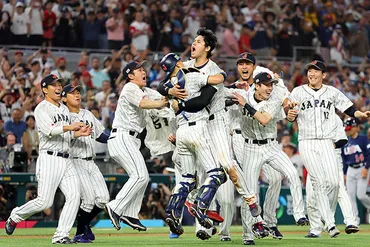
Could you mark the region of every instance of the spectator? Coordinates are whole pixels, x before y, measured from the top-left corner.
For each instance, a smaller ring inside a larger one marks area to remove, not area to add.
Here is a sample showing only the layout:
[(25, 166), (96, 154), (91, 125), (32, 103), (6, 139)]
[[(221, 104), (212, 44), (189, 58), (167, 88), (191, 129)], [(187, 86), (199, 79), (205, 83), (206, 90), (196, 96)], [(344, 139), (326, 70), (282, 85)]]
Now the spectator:
[(124, 34), (124, 21), (122, 17), (118, 8), (114, 8), (112, 12), (112, 17), (108, 19), (105, 23), (105, 25), (107, 29), (107, 34), (109, 45), (109, 49), (113, 49), (118, 50), (122, 47), (124, 39), (125, 39)]
[(94, 11), (89, 11), (83, 25), (83, 26), (84, 48), (95, 49), (99, 49), (99, 39), (101, 22), (100, 21), (96, 19), (96, 16)]
[(4, 147), (6, 144), (6, 138), (4, 128), (4, 122), (1, 118), (0, 120), (0, 147)]
[(234, 35), (234, 24), (232, 23), (228, 23), (223, 33), (222, 38), (222, 49), (221, 47), (222, 54), (227, 56), (234, 57), (241, 53), (239, 51), (238, 43)]
[(8, 75), (11, 69), (9, 61), (5, 58), (4, 57), (1, 59), (0, 66), (0, 89), (2, 90), (6, 88), (10, 83), (9, 82), (9, 77)]
[(34, 157), (38, 157), (38, 153), (39, 143), (37, 130), (35, 128), (35, 118), (32, 114), (26, 117), (27, 130), (23, 133), (22, 138), (22, 142), (24, 147), (28, 154), (28, 159), (30, 160)]
[(60, 18), (55, 31), (56, 36), (55, 39), (55, 45), (59, 47), (69, 47), (76, 46), (76, 44), (81, 41), (79, 40), (78, 42), (77, 38), (76, 29), (78, 26), (78, 22), (73, 19), (72, 14), (68, 7), (64, 7), (61, 12)]
[(94, 57), (93, 59), (92, 57), (92, 68), (89, 72), (92, 77), (92, 82), (93, 86), (97, 88), (101, 88), (102, 86), (103, 81), (110, 81), (110, 79), (108, 75), (105, 71), (101, 70), (100, 69), (100, 60), (98, 57)]
[(277, 32), (276, 42), (278, 51), (277, 56), (282, 57), (292, 57), (293, 55), (293, 48), (295, 36), (297, 35), (295, 31), (294, 31), (291, 23), (289, 19), (284, 19), (278, 31)]
[(28, 44), (34, 46), (39, 46), (42, 44), (43, 26), (42, 21), (43, 17), (42, 6), (40, 0), (32, 0), (29, 7), (26, 8), (25, 12), (28, 16), (29, 14), (31, 28), (30, 33)]
[(12, 112), (11, 119), (5, 122), (4, 127), (5, 132), (10, 132), (14, 133), (17, 138), (16, 141), (16, 143), (22, 143), (22, 137), (27, 128), (27, 124), (22, 120), (23, 115), (21, 109), (17, 108), (15, 108)]
[(13, 110), (17, 108), (21, 108), (21, 104), (17, 101), (15, 101), (14, 93), (11, 91), (15, 91), (14, 90), (9, 88), (10, 89), (4, 90), (3, 89), (0, 93), (0, 99), (2, 102), (0, 101), (0, 108), (1, 118), (4, 122), (4, 123), (11, 119), (11, 115)]
[[(11, 18), (10, 13), (4, 10), (0, 11), (0, 44), (7, 45), (11, 44), (11, 36), (12, 38), (11, 25), (12, 21)], [(0, 1), (2, 5), (2, 0), (0, 0)]]
[(176, 52), (177, 51), (182, 51), (181, 48), (181, 36), (184, 31), (183, 29), (182, 22), (179, 20), (181, 19), (180, 14), (177, 9), (171, 9), (170, 12), (170, 19), (169, 21), (171, 25), (171, 32), (172, 50)]
[(53, 2), (51, 1), (47, 1), (44, 12), (43, 19), (43, 46), (49, 45), (47, 46), (51, 47), (52, 46), (53, 34), (53, 29), (56, 25), (56, 19), (57, 19), (56, 15), (52, 10), (53, 6)]
[(14, 38), (12, 43), (20, 45), (26, 45), (28, 44), (28, 40), (27, 36), (30, 32), (30, 22), (29, 15), (27, 15), (24, 11), (24, 4), (21, 2), (17, 2), (16, 7), (17, 8), (13, 8), (12, 19), (12, 24), (11, 29), (14, 36), (13, 38)]
[(44, 48), (42, 48), (34, 53), (29, 57), (27, 59), (27, 64), (29, 64), (33, 61), (35, 60), (39, 61), (41, 68), (42, 69), (46, 67), (52, 69), (50, 68), (54, 68), (56, 63), (57, 63), (57, 60), (53, 55), (50, 50), (48, 50)]
[(147, 49), (149, 45), (149, 39), (152, 35), (152, 33), (150, 27), (147, 23), (143, 21), (143, 13), (141, 12), (136, 12), (135, 17), (135, 21), (131, 23), (130, 28), (130, 32), (132, 39), (132, 43), (134, 44), (138, 51), (143, 51)]
[(184, 32), (185, 34), (189, 34), (191, 40), (195, 39), (197, 31), (201, 26), (199, 9), (199, 5), (195, 5), (195, 4), (191, 6), (188, 12), (183, 21), (183, 25), (185, 30)]
[(363, 59), (363, 58), (368, 56), (369, 48), (369, 39), (367, 31), (365, 27), (366, 23), (366, 19), (361, 19), (359, 22), (358, 29), (354, 29), (354, 30), (351, 34), (349, 41), (350, 48), (351, 52), (351, 63), (361, 63)]
[(330, 56), (331, 60), (336, 62), (337, 63), (341, 64), (345, 63), (347, 58), (345, 48), (345, 38), (343, 34), (341, 25), (337, 24), (332, 34), (331, 39), (329, 42), (330, 48)]
[(150, 27), (152, 31), (152, 36), (150, 40), (150, 47), (152, 51), (158, 51), (160, 48), (160, 41), (163, 40), (162, 36), (162, 32), (164, 24), (166, 23), (165, 21), (167, 16), (166, 13), (159, 9), (157, 3), (153, 1), (150, 5)]
[(82, 88), (83, 88), (85, 92), (89, 89), (93, 89), (94, 87), (92, 83), (91, 77), (92, 78), (90, 74), (87, 70), (86, 70), (82, 72), (81, 75)]
[(97, 12), (97, 18), (100, 22), (99, 42), (99, 48), (102, 49), (108, 49), (108, 48), (107, 30), (105, 24), (108, 18), (106, 16), (106, 11), (104, 8), (100, 8)]
[(87, 71), (87, 63), (83, 61), (81, 61), (80, 63), (79, 61), (78, 68), (78, 72), (83, 73), (85, 71)]
[(31, 64), (31, 70), (28, 74), (28, 78), (30, 83), (35, 86), (34, 82), (35, 83), (42, 79), (41, 76), (41, 69), (40, 62), (37, 60), (33, 60)]
[(71, 75), (71, 72), (67, 70), (67, 63), (65, 58), (64, 57), (60, 57), (59, 59), (58, 57), (57, 64), (56, 62), (57, 68), (55, 70), (51, 71), (51, 73), (59, 77), (57, 78), (62, 78), (66, 80), (70, 79)]
[(9, 202), (8, 204), (8, 199), (5, 198), (8, 197), (7, 192), (8, 191), (5, 191), (3, 186), (4, 185), (0, 184), (0, 220), (5, 222), (10, 215), (10, 213), (12, 208), (10, 204)]
[(256, 52), (256, 56), (261, 56), (266, 57), (270, 56), (270, 40), (273, 36), (272, 32), (262, 18), (260, 14), (255, 14), (252, 22), (248, 23), (249, 27), (247, 31), (247, 34), (251, 37), (250, 41), (251, 49), (252, 49)]

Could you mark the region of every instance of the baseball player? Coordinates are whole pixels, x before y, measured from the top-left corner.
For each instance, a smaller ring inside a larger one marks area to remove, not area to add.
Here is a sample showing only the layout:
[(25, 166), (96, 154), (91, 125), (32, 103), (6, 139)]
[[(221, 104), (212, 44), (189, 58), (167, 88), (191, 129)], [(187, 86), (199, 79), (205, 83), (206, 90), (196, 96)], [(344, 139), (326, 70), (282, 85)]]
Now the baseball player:
[(61, 80), (54, 75), (47, 75), (41, 80), (42, 91), (45, 97), (43, 101), (39, 103), (35, 109), (35, 117), (38, 129), (39, 143), (39, 155), (36, 166), (36, 175), (38, 183), (38, 194), (37, 198), (28, 202), (22, 206), (14, 208), (6, 223), (5, 228), (6, 233), (10, 235), (14, 232), (16, 225), (20, 222), (39, 212), (51, 207), (53, 203), (55, 193), (58, 187), (59, 187), (65, 196), (66, 201), (59, 219), (58, 226), (52, 240), (52, 244), (69, 244), (73, 242), (69, 237), (69, 232), (74, 223), (80, 202), (80, 185), (77, 173), (69, 156), (71, 139), (81, 136), (89, 136), (91, 132), (90, 128), (86, 127), (84, 123), (78, 122), (71, 124), (70, 114), (66, 106), (59, 103), (62, 91)]
[[(218, 166), (216, 161), (212, 154), (211, 148), (208, 142), (209, 137), (207, 129), (207, 120), (209, 115), (205, 109), (192, 113), (182, 110), (178, 111), (177, 101), (173, 101), (173, 107), (178, 113), (177, 120), (178, 128), (176, 132), (176, 144), (181, 162), (181, 172), (182, 176), (179, 182), (175, 187), (166, 208), (166, 223), (169, 225), (171, 232), (181, 235), (183, 231), (181, 224), (179, 220), (181, 216), (185, 201), (190, 191), (194, 189), (196, 185), (196, 168), (195, 163), (199, 164), (208, 175), (207, 179), (201, 187), (196, 198), (196, 202), (191, 208), (191, 213), (195, 215), (201, 225), (208, 229), (212, 227), (212, 223), (206, 213), (212, 200), (216, 193), (219, 186), (226, 181), (226, 175), (221, 167)], [(207, 85), (207, 82), (223, 82), (224, 76), (220, 74), (210, 76), (197, 72), (191, 72), (195, 70), (184, 69), (184, 65), (180, 58), (171, 52), (161, 59), (160, 65), (168, 74), (165, 80), (170, 79), (170, 81), (175, 81), (171, 78), (176, 78), (179, 85), (183, 85), (190, 98), (199, 95), (202, 87)], [(207, 98), (210, 100), (212, 96)]]
[(81, 96), (80, 91), (83, 89), (79, 86), (73, 87), (70, 83), (62, 89), (62, 101), (68, 108), (70, 112), (70, 118), (72, 123), (77, 122), (81, 122), (91, 127), (92, 131), (91, 136), (78, 138), (71, 142), (71, 150), (70, 154), (73, 160), (73, 163), (80, 179), (81, 189), (81, 197), (82, 201), (77, 216), (77, 230), (74, 239), (75, 242), (80, 243), (89, 243), (96, 239), (90, 228), (90, 222), (104, 209), (105, 204), (109, 202), (109, 192), (103, 176), (94, 161), (95, 155), (95, 140), (102, 143), (107, 143), (108, 137), (110, 137), (103, 133), (105, 128), (95, 116), (89, 111), (85, 109), (81, 109)]
[[(337, 115), (336, 117), (337, 133), (334, 141), (335, 149), (336, 156), (338, 164), (338, 169), (340, 181), (339, 187), (338, 200), (344, 218), (344, 222), (346, 226), (345, 230), (347, 234), (355, 233), (359, 231), (359, 227), (357, 225), (355, 216), (352, 209), (351, 201), (345, 186), (344, 182), (343, 167), (343, 163), (341, 153), (341, 148), (348, 142), (346, 134), (344, 130), (342, 121)], [(307, 212), (310, 222), (310, 230), (309, 234), (304, 237), (309, 238), (318, 238), (322, 231), (323, 227), (320, 213), (317, 208), (315, 195), (312, 186), (310, 176), (308, 173), (306, 184), (306, 190)], [(337, 204), (335, 200), (332, 207), (333, 212), (335, 212)]]
[(358, 119), (354, 118), (350, 118), (344, 122), (346, 135), (348, 136), (348, 142), (342, 149), (342, 156), (344, 164), (344, 173), (346, 177), (346, 184), (348, 192), (350, 196), (352, 206), (354, 214), (357, 218), (357, 224), (360, 224), (360, 219), (358, 215), (358, 210), (357, 206), (356, 197), (357, 197), (367, 210), (370, 210), (370, 197), (366, 193), (369, 179), (369, 175), (368, 170), (370, 166), (369, 157), (370, 159), (370, 144), (367, 136), (359, 135), (360, 130), (359, 125), (360, 123)]
[(294, 108), (288, 110), (287, 119), (290, 121), (297, 119), (299, 131), (299, 148), (302, 159), (310, 175), (313, 188), (317, 197), (317, 205), (321, 215), (325, 223), (325, 228), (331, 237), (335, 237), (340, 233), (335, 225), (334, 214), (331, 208), (332, 203), (338, 199), (339, 181), (340, 182), (333, 142), (336, 133), (335, 114), (335, 108), (353, 117), (366, 117), (370, 116), (370, 111), (362, 112), (355, 109), (352, 102), (342, 93), (337, 89), (331, 86), (323, 85), (322, 81), (326, 76), (326, 67), (323, 62), (315, 60), (305, 66), (309, 83), (295, 88), (289, 97)]
[[(208, 127), (211, 134), (211, 144), (215, 149), (218, 161), (226, 171), (239, 194), (241, 194), (243, 199), (248, 204), (255, 217), (260, 214), (260, 208), (256, 203), (256, 197), (254, 192), (247, 189), (243, 174), (236, 161), (232, 159), (230, 143), (230, 137), (228, 127), (228, 117), (225, 108), (225, 104), (224, 85), (221, 83), (213, 86), (218, 90), (213, 97), (211, 102), (208, 107), (210, 116), (209, 115)], [(198, 69), (203, 73), (210, 75), (218, 74), (221, 70), (210, 58), (218, 40), (211, 30), (202, 28), (197, 31), (197, 36), (194, 40), (191, 47), (191, 56), (193, 59), (184, 63), (186, 67), (194, 67)], [(221, 215), (225, 220), (225, 224), (230, 224), (233, 216), (233, 210), (229, 210), (235, 206), (230, 204), (230, 201), (234, 202), (234, 198), (231, 198), (234, 193), (234, 188), (229, 183), (225, 183), (220, 189), (216, 198), (221, 208), (224, 206), (225, 210), (221, 209)], [(197, 225), (197, 236), (202, 239), (208, 239), (211, 235), (206, 231)], [(230, 240), (228, 228), (223, 225), (220, 234), (220, 239)]]
[[(254, 191), (258, 189), (257, 184), (262, 165), (267, 164), (286, 176), (291, 184), (290, 188), (293, 199), (294, 212), (294, 216), (297, 225), (307, 225), (308, 221), (304, 214), (304, 209), (300, 179), (297, 171), (287, 155), (282, 151), (276, 140), (277, 134), (277, 127), (276, 122), (282, 119), (281, 111), (282, 107), (281, 103), (282, 101), (278, 94), (272, 94), (273, 88), (273, 84), (277, 83), (277, 79), (274, 79), (269, 73), (263, 72), (255, 76), (254, 80), (255, 84), (255, 89), (249, 91), (246, 99), (236, 92), (233, 93), (235, 101), (245, 109), (245, 114), (241, 126), (242, 135), (245, 140), (244, 148), (243, 167), (249, 187)], [(254, 245), (253, 236), (250, 232), (245, 234), (243, 242), (246, 245)], [(250, 228), (252, 225), (252, 219), (249, 214), (245, 214), (246, 226)], [(242, 213), (246, 213), (244, 209)]]
[(147, 97), (142, 89), (146, 86), (146, 73), (143, 66), (146, 66), (146, 60), (140, 63), (133, 61), (125, 66), (122, 72), (124, 80), (129, 80), (122, 90), (119, 98), (114, 120), (113, 121), (111, 134), (108, 140), (108, 149), (111, 157), (118, 162), (122, 166), (129, 176), (129, 180), (124, 185), (114, 200), (105, 205), (114, 226), (117, 230), (121, 229), (119, 220), (135, 229), (141, 231), (145, 231), (146, 227), (142, 225), (138, 218), (138, 215), (147, 185), (149, 181), (149, 177), (144, 158), (139, 150), (141, 142), (138, 136), (145, 127), (145, 109), (150, 109), (161, 108), (167, 105), (168, 101), (164, 97), (159, 100), (152, 100)]

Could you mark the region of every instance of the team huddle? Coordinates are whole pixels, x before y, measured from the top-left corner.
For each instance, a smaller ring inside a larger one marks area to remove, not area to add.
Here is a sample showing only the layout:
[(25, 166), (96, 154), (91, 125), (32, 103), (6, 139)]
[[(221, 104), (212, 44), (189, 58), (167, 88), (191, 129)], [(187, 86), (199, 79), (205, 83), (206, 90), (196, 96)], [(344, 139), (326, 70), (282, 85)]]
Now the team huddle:
[[(357, 118), (369, 118), (370, 113), (357, 110), (346, 96), (334, 87), (322, 84), (326, 74), (326, 65), (320, 61), (314, 61), (306, 65), (308, 84), (294, 88), (292, 92), (288, 91), (282, 79), (267, 68), (257, 66), (255, 57), (249, 53), (240, 54), (236, 61), (239, 79), (229, 87), (223, 84), (227, 74), (210, 59), (218, 38), (209, 30), (200, 28), (191, 47), (191, 60), (183, 62), (176, 54), (170, 53), (161, 59), (160, 66), (167, 75), (155, 91), (146, 87), (146, 62), (130, 62), (123, 68), (122, 76), (126, 83), (120, 94), (110, 136), (103, 134), (104, 128), (91, 112), (81, 108), (81, 88), (68, 85), (62, 88), (61, 80), (53, 75), (46, 76), (41, 83), (45, 99), (34, 110), (40, 141), (40, 155), (37, 161), (38, 197), (22, 206), (14, 208), (5, 226), (6, 234), (12, 234), (18, 223), (51, 206), (57, 187), (65, 194), (66, 200), (52, 243), (56, 244), (91, 243), (95, 238), (89, 223), (105, 208), (115, 228), (119, 231), (121, 222), (139, 231), (147, 231), (138, 216), (149, 179), (148, 171), (140, 149), (141, 142), (138, 136), (146, 127), (147, 131), (145, 143), (153, 155), (161, 155), (173, 151), (173, 160), (176, 172), (176, 184), (167, 204), (165, 221), (171, 230), (170, 238), (176, 238), (185, 232), (181, 224), (184, 207), (196, 218), (196, 236), (204, 241), (216, 233), (214, 222), (220, 223), (219, 236), (221, 241), (231, 241), (230, 228), (235, 210), (234, 189), (240, 194), (242, 201), (243, 245), (255, 245), (254, 238), (263, 238), (269, 235), (277, 239), (284, 238), (277, 226), (276, 210), (283, 175), (288, 179), (293, 200), (293, 215), (297, 226), (310, 225), (310, 233), (305, 237), (319, 237), (324, 229), (332, 238), (340, 234), (335, 224), (334, 213), (339, 201), (345, 220), (347, 234), (359, 232), (359, 221), (355, 216), (344, 182), (341, 149), (345, 149), (347, 138), (342, 122), (336, 113), (336, 109), (353, 117), (345, 123), (347, 127), (357, 126)], [(309, 176), (307, 183), (307, 219), (305, 213), (300, 177), (290, 158), (283, 152), (277, 141), (277, 122), (286, 118), (289, 122), (297, 121), (299, 130), (299, 149)], [(129, 178), (115, 198), (109, 202), (109, 194), (103, 176), (94, 162), (94, 140), (108, 144), (109, 155), (124, 168)], [(348, 178), (356, 179), (359, 175), (356, 168), (366, 166), (366, 160), (350, 159), (344, 163)], [(263, 210), (258, 203), (258, 180), (261, 170), (269, 183)], [(69, 239), (69, 233), (77, 216), (77, 230), (73, 239)], [(367, 145), (358, 145), (359, 151), (366, 152)], [(220, 212), (216, 212), (216, 202), (220, 207)], [(357, 138), (354, 134), (349, 140)]]

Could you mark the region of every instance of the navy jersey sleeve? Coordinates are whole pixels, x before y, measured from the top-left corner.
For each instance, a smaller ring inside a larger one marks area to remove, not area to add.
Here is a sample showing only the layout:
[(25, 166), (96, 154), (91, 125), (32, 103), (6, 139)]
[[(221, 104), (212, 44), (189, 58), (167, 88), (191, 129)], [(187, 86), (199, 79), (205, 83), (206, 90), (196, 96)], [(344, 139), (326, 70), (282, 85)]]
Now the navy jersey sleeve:
[(341, 148), (341, 153), (343, 165), (343, 171), (344, 175), (346, 175), (348, 168), (348, 163), (346, 161), (346, 156), (344, 154), (344, 147)]

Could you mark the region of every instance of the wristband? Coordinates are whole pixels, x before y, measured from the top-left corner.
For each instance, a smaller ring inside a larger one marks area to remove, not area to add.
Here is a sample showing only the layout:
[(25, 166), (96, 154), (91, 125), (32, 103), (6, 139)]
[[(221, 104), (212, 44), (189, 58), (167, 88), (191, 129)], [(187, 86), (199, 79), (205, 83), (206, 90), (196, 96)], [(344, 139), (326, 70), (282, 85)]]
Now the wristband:
[(184, 110), (185, 108), (185, 101), (179, 101), (178, 105), (179, 111), (180, 112)]
[(257, 110), (252, 107), (252, 106), (247, 103), (244, 105), (244, 108), (248, 111), (251, 116), (254, 116), (256, 114)]

